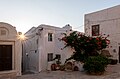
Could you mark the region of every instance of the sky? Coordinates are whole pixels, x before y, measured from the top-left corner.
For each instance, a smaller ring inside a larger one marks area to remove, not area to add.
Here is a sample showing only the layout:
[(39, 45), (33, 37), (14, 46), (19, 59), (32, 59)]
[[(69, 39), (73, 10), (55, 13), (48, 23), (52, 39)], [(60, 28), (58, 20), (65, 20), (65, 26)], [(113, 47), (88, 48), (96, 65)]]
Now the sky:
[(25, 33), (26, 32), (31, 28), (34, 26), (35, 27), (39, 26), (41, 24), (45, 24), (54, 26), (58, 27), (62, 27), (66, 25), (66, 24), (70, 24), (74, 30), (78, 30), (79, 31), (84, 32), (84, 15), (89, 13), (97, 11), (111, 7), (118, 5), (120, 5), (120, 0), (0, 0), (0, 22), (5, 22), (10, 24), (16, 27), (17, 31)]

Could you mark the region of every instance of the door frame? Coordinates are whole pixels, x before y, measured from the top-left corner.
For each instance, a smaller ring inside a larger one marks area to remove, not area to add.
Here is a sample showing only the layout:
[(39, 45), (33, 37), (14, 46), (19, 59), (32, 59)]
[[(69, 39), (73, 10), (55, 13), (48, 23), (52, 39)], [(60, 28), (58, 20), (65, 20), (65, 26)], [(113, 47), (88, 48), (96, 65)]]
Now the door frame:
[(120, 62), (120, 45), (119, 48), (119, 53), (118, 51), (119, 59), (119, 64)]
[(0, 45), (12, 45), (12, 70), (15, 70), (15, 42), (13, 41), (9, 42), (11, 41), (6, 42), (8, 41), (0, 41)]

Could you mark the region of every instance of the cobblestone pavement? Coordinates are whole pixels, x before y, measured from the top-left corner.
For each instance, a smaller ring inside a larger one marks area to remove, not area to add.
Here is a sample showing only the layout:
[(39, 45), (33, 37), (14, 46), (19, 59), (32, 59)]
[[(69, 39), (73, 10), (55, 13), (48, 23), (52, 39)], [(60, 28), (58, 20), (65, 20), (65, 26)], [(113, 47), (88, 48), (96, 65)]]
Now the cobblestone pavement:
[(106, 72), (102, 75), (97, 76), (89, 75), (84, 72), (76, 71), (51, 71), (41, 72), (37, 74), (31, 74), (23, 75), (20, 77), (15, 78), (18, 79), (120, 79), (120, 64), (116, 65), (109, 65), (106, 70)]

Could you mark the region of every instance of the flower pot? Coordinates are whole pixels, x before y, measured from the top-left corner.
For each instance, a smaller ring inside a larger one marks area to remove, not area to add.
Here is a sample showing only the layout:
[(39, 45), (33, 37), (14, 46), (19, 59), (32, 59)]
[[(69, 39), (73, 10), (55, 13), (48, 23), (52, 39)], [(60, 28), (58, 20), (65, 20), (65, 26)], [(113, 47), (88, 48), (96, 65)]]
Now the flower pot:
[(52, 64), (51, 66), (51, 70), (54, 71), (56, 71), (56, 64)]
[(74, 71), (79, 71), (79, 69), (76, 65), (74, 68)]
[(65, 65), (65, 70), (68, 71), (72, 71), (73, 69), (73, 64), (71, 62), (67, 62)]
[(118, 60), (116, 59), (108, 59), (110, 60), (110, 64), (113, 65), (117, 64)]

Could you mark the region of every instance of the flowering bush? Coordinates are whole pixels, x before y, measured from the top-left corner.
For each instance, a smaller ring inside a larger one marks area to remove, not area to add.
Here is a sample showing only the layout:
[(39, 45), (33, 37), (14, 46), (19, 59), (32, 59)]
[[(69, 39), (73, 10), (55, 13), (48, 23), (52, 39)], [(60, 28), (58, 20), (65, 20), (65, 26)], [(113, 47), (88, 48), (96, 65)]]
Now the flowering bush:
[(71, 46), (70, 47), (75, 50), (75, 54), (74, 52), (73, 55), (68, 59), (74, 59), (78, 61), (82, 61), (82, 62), (87, 58), (89, 57), (87, 56), (95, 56), (99, 54), (98, 51), (99, 51), (105, 48), (109, 45), (110, 42), (111, 41), (106, 38), (109, 36), (109, 35), (105, 37), (104, 37), (101, 35), (97, 37), (93, 37), (87, 36), (83, 34), (76, 31), (73, 32), (68, 35), (64, 34), (65, 35), (61, 40), (65, 42), (65, 47)]

